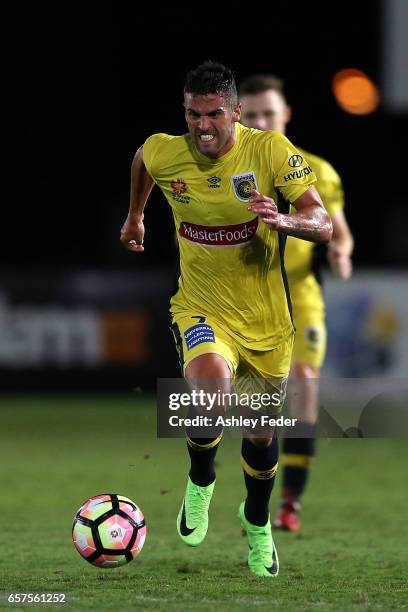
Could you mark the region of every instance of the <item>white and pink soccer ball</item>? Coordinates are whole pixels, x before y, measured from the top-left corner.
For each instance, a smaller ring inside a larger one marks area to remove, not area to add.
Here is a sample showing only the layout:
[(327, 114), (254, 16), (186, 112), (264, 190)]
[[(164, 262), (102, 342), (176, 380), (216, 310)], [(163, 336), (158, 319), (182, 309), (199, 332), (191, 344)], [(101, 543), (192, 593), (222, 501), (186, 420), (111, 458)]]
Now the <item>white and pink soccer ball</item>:
[(73, 542), (80, 555), (90, 563), (96, 566), (106, 568), (121, 566), (133, 560), (140, 552), (144, 544), (147, 530), (143, 513), (135, 503), (122, 495), (112, 494), (101, 494), (91, 498), (80, 507), (74, 519), (72, 531)]

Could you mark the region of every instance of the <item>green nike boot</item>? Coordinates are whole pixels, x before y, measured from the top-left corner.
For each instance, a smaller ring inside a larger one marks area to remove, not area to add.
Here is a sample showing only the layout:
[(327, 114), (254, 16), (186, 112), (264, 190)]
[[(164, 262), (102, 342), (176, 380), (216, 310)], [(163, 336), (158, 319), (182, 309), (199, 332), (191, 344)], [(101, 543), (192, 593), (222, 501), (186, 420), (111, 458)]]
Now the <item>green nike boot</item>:
[(249, 552), (248, 557), (248, 564), (251, 571), (256, 575), (260, 577), (276, 577), (279, 572), (279, 562), (277, 553), (272, 536), (270, 519), (269, 518), (265, 526), (257, 526), (252, 524), (246, 519), (244, 510), (245, 508), (245, 502), (242, 502), (239, 508), (238, 516), (247, 535), (248, 539)]
[(177, 518), (177, 529), (181, 538), (187, 545), (194, 546), (198, 546), (204, 539), (206, 535), (208, 527), (208, 511), (215, 484), (215, 481), (208, 486), (202, 487), (193, 483), (189, 477), (184, 499)]

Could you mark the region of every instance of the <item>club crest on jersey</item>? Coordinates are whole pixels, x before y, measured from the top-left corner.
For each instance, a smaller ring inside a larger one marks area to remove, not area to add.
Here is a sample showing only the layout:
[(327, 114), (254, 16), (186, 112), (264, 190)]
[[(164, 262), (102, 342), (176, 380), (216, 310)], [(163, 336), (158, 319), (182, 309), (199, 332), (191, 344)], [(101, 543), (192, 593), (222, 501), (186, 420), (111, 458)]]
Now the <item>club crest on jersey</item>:
[(255, 189), (257, 190), (257, 183), (255, 173), (250, 170), (249, 172), (231, 177), (232, 184), (234, 192), (236, 196), (239, 200), (244, 202), (248, 202), (251, 196), (251, 191)]

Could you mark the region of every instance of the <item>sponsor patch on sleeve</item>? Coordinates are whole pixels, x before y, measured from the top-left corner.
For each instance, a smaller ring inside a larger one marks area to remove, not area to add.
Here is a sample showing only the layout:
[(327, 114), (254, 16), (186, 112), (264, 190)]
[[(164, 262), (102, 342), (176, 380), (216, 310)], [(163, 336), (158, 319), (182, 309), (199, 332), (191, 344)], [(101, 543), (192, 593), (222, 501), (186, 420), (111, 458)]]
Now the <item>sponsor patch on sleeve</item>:
[(187, 329), (184, 333), (184, 337), (187, 345), (187, 349), (190, 350), (199, 344), (206, 342), (215, 342), (215, 335), (213, 329), (207, 324), (203, 324), (199, 323)]

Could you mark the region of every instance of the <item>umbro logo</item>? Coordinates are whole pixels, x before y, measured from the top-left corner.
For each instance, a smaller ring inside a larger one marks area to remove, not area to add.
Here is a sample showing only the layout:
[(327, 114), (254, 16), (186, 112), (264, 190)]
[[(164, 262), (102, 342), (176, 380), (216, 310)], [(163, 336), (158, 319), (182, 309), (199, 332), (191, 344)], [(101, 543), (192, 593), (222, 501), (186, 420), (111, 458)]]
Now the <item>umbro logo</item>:
[(211, 177), (207, 179), (209, 189), (210, 188), (218, 188), (222, 185), (218, 184), (221, 182), (221, 178), (218, 177), (214, 175), (214, 176)]

